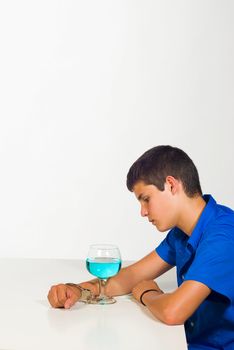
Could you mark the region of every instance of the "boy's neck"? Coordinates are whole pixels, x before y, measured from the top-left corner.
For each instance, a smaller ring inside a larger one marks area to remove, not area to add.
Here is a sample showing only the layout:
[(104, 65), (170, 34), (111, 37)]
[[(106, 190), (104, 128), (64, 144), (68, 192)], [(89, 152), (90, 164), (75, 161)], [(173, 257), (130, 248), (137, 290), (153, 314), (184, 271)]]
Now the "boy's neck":
[(206, 203), (202, 196), (198, 196), (191, 198), (190, 198), (186, 196), (186, 197), (183, 202), (182, 213), (178, 221), (178, 225), (177, 226), (185, 233), (190, 237), (200, 217), (202, 212), (204, 209), (206, 205)]

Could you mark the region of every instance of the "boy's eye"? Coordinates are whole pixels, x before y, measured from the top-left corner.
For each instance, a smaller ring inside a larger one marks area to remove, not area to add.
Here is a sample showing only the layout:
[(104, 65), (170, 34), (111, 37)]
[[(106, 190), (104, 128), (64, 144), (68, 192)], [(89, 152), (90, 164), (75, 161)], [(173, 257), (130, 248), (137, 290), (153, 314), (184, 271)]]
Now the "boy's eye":
[(143, 197), (143, 201), (145, 202), (149, 202), (149, 197)]

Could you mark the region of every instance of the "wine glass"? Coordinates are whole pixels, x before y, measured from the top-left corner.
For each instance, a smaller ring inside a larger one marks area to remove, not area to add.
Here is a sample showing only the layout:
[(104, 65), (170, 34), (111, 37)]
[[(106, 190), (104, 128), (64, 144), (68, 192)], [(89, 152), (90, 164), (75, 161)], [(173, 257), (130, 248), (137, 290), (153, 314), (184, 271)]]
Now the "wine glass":
[(97, 277), (99, 281), (99, 295), (89, 300), (89, 303), (94, 304), (112, 304), (116, 302), (116, 301), (113, 297), (109, 297), (105, 295), (104, 290), (107, 280), (118, 273), (121, 267), (121, 257), (119, 249), (116, 245), (98, 244), (94, 244), (89, 247), (88, 255), (86, 261), (86, 266), (89, 272), (93, 275)]

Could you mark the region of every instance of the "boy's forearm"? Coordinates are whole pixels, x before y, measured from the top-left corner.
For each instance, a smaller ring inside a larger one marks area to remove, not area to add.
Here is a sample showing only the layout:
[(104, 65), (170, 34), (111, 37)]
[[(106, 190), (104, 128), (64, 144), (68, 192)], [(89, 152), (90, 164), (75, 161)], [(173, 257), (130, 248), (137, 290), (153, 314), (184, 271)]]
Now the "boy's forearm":
[(152, 292), (148, 292), (143, 298), (143, 301), (146, 306), (149, 310), (156, 318), (169, 325), (182, 324), (184, 320), (180, 320), (176, 312), (172, 312), (171, 303), (172, 295), (169, 293), (158, 293), (154, 291), (150, 291)]
[[(105, 294), (112, 296), (122, 295), (131, 293), (134, 287), (141, 281), (154, 279), (161, 275), (173, 267), (167, 263), (157, 255), (156, 251), (152, 251), (152, 252), (144, 257), (140, 260), (126, 267), (123, 267), (117, 275), (110, 278), (107, 283), (105, 289)], [(96, 294), (99, 294), (99, 287), (98, 278), (89, 282), (93, 283)]]
[[(131, 293), (132, 289), (134, 286), (134, 279), (130, 271), (129, 267), (126, 267), (121, 269), (117, 275), (110, 278), (108, 280), (104, 291), (106, 295), (111, 296), (115, 296), (127, 294)], [(81, 287), (88, 288), (88, 282), (90, 285), (90, 283), (94, 286), (93, 290), (94, 290), (96, 295), (98, 295), (100, 291), (99, 279), (97, 278), (96, 278), (85, 282), (79, 283), (79, 285), (83, 286)]]
[(115, 296), (127, 294), (131, 293), (132, 289), (136, 283), (133, 275), (131, 272), (130, 267), (123, 267), (117, 275), (109, 279), (105, 288), (105, 293), (110, 296)]
[(182, 283), (176, 290), (171, 293), (167, 293), (161, 295), (156, 292), (150, 292), (146, 293), (143, 297), (143, 302), (154, 315), (161, 320), (166, 323), (171, 325), (182, 324), (190, 317), (204, 300), (208, 297), (212, 290), (204, 284), (197, 281), (189, 280)]

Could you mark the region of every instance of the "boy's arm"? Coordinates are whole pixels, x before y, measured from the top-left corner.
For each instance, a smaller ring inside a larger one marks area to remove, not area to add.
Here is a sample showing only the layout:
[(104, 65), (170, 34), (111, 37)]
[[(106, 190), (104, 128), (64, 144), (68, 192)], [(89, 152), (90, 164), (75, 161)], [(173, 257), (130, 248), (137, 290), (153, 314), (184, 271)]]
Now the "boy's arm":
[(164, 273), (172, 268), (173, 266), (167, 263), (162, 259), (160, 257), (156, 252), (157, 251), (152, 251), (151, 253), (144, 257), (140, 260), (133, 264), (121, 269), (119, 273), (115, 276), (109, 279), (105, 289), (105, 294), (112, 296), (116, 296), (131, 293), (134, 286), (143, 280), (147, 280), (154, 279), (158, 277)]
[(145, 293), (142, 298), (143, 302), (152, 313), (152, 314), (163, 322), (169, 325), (183, 324), (194, 312), (198, 307), (208, 296), (211, 292), (211, 289), (204, 284), (193, 280), (189, 280), (184, 282), (181, 286), (171, 293), (163, 293), (159, 288), (157, 284), (153, 281), (143, 281), (133, 288), (133, 294), (135, 298), (139, 301), (142, 294), (145, 290), (152, 289), (156, 289), (159, 291), (153, 291)]
[[(172, 266), (168, 264), (163, 260), (159, 256), (154, 250), (152, 252), (139, 261), (131, 265), (121, 269), (119, 273), (115, 276), (109, 279), (105, 288), (106, 295), (112, 296), (116, 296), (131, 293), (133, 287), (141, 281), (147, 279), (154, 279), (158, 277), (165, 272), (169, 270)], [(80, 298), (81, 294), (79, 289), (74, 286), (69, 286), (65, 284), (57, 284), (59, 285), (52, 286), (48, 294), (48, 299), (50, 303), (53, 307), (62, 307), (69, 308), (77, 302)], [(86, 282), (79, 283), (79, 285), (90, 290), (95, 295), (99, 295), (99, 284), (98, 279), (94, 279)]]

